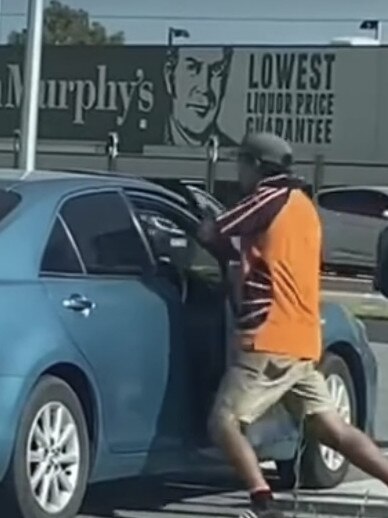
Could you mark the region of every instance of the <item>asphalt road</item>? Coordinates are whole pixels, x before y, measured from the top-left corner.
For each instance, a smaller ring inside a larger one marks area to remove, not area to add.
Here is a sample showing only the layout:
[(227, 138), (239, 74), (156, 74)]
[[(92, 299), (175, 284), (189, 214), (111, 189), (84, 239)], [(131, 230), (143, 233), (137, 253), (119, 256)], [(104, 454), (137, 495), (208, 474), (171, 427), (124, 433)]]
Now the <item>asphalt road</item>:
[[(79, 518), (106, 518), (114, 516), (121, 518), (211, 518), (216, 517), (235, 518), (247, 505), (247, 497), (246, 493), (236, 479), (228, 474), (213, 476), (209, 474), (196, 475), (198, 476), (126, 480), (114, 483), (95, 486), (89, 492)], [(361, 480), (366, 477), (356, 470), (352, 469), (349, 474), (348, 481)], [(269, 479), (276, 491), (277, 481), (273, 473), (269, 472)], [(302, 514), (303, 518), (309, 515)]]
[(382, 320), (364, 319), (364, 322), (366, 325), (368, 337), (371, 342), (386, 343), (388, 349), (388, 321)]
[[(180, 476), (165, 478), (141, 478), (122, 480), (114, 483), (98, 484), (90, 487), (78, 518), (178, 518), (221, 517), (230, 518), (237, 517), (242, 509), (247, 508), (247, 496), (236, 480), (228, 475), (218, 475), (216, 477), (204, 474), (193, 476)], [(16, 518), (3, 506), (1, 510), (1, 516), (5, 518)]]
[(106, 518), (114, 516), (122, 518), (168, 518), (173, 516), (177, 518), (220, 517), (231, 518), (236, 517), (248, 504), (247, 496), (235, 479), (228, 477), (220, 477), (208, 480), (197, 477), (184, 477), (173, 479), (158, 479), (128, 480), (117, 483), (97, 486), (91, 489), (87, 497), (79, 518)]

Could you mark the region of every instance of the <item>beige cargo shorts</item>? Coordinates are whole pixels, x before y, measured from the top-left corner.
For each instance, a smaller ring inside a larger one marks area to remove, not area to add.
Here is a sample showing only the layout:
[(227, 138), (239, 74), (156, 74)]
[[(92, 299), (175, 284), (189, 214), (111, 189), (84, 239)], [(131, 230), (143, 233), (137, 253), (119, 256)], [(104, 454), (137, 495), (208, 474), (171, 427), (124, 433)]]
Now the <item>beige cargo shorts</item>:
[(288, 357), (258, 352), (245, 352), (241, 351), (237, 355), (221, 383), (209, 421), (209, 426), (214, 429), (231, 421), (237, 424), (249, 425), (261, 417), (272, 407), (277, 403), (281, 401), (298, 423), (304, 417), (335, 410), (335, 408), (322, 373), (317, 370), (316, 365), (313, 361), (303, 361)]

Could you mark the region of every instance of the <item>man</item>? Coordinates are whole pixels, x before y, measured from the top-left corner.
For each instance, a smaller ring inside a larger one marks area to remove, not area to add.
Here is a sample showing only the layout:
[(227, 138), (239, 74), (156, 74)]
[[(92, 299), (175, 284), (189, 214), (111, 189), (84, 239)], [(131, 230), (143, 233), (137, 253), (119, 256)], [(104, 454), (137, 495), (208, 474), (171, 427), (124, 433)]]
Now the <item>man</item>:
[(321, 241), (321, 227), (315, 207), (291, 172), (292, 150), (285, 140), (265, 133), (247, 135), (241, 145), (238, 162), (240, 184), (247, 197), (215, 221), (204, 220), (198, 235), (203, 241), (221, 244), (234, 236), (240, 236), (242, 272), (241, 300), (236, 337), (238, 352), (221, 385), (209, 422), (210, 433), (245, 482), (250, 493), (251, 509), (244, 515), (250, 517), (283, 517), (273, 501), (270, 489), (260, 469), (256, 454), (243, 433), (245, 428), (281, 400), (297, 420), (305, 419), (309, 431), (314, 431), (319, 441), (339, 451), (358, 467), (388, 484), (388, 463), (370, 439), (360, 431), (345, 423), (336, 412), (323, 376), (315, 367), (321, 356), (321, 338), (319, 304)]
[(210, 135), (217, 135), (221, 146), (230, 146), (236, 144), (226, 134), (221, 131), (217, 123), (226, 89), (230, 69), (232, 54), (232, 49), (228, 48), (200, 49), (171, 47), (169, 50), (164, 72), (167, 92), (170, 98), (170, 114), (165, 136), (166, 144), (188, 146), (202, 146), (208, 142)]

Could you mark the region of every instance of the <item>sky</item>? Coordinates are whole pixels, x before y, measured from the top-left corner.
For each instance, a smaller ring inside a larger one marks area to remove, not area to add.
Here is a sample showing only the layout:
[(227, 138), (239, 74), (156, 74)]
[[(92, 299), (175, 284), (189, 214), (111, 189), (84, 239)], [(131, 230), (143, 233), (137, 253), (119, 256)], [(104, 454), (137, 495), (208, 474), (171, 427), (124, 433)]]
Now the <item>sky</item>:
[[(373, 36), (365, 31), (360, 32), (358, 27), (361, 21), (367, 18), (379, 19), (383, 21), (383, 39), (388, 45), (388, 0), (190, 0), (88, 0), (62, 0), (63, 3), (89, 11), (91, 18), (103, 23), (111, 32), (124, 31), (127, 44), (166, 44), (168, 27), (184, 28), (189, 31), (191, 37), (178, 43), (206, 44), (324, 44), (339, 36)], [(0, 0), (0, 43), (6, 42), (9, 32), (25, 27), (28, 0)]]

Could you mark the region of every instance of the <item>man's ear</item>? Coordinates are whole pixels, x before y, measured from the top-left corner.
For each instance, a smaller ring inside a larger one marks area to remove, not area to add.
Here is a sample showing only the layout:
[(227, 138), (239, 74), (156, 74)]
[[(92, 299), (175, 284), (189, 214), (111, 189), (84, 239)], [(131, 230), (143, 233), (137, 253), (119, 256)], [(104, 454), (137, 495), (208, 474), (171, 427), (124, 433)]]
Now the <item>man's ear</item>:
[(175, 80), (174, 68), (172, 63), (170, 62), (172, 61), (167, 61), (164, 67), (164, 80), (167, 92), (170, 97), (174, 98), (176, 97)]

